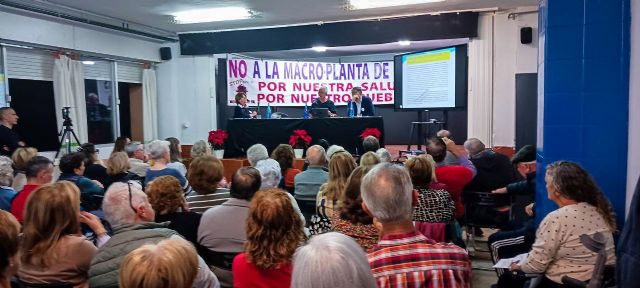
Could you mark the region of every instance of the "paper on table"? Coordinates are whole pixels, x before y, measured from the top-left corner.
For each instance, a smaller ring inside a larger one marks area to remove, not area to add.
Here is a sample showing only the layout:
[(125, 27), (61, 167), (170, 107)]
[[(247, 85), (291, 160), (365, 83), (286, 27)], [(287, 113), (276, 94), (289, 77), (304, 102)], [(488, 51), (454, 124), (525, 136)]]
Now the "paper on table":
[(519, 263), (524, 260), (528, 257), (528, 253), (524, 253), (516, 256), (512, 258), (508, 258), (499, 260), (493, 267), (494, 268), (498, 268), (509, 269), (512, 263)]

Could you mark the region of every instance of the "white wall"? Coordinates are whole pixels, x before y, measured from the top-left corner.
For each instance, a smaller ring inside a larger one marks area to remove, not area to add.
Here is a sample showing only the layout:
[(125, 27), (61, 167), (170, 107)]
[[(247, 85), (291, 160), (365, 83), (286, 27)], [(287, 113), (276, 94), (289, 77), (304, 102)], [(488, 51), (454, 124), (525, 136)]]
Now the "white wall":
[(637, 79), (640, 79), (640, 0), (631, 0), (631, 14), (632, 18), (631, 29), (631, 55), (630, 64), (629, 121), (628, 159), (627, 192), (627, 212), (631, 201), (636, 183), (640, 174), (640, 148), (640, 84)]
[(515, 20), (508, 18), (508, 14), (514, 12), (535, 11), (538, 7), (524, 7), (514, 10), (503, 11), (495, 14), (494, 31), (494, 51), (493, 102), (493, 145), (515, 147), (515, 74), (520, 73), (537, 73), (537, 67), (538, 37), (533, 37), (533, 44), (520, 44), (520, 28), (527, 26), (533, 28), (533, 36), (537, 35), (538, 19), (538, 13), (518, 15)]
[(199, 140), (206, 140), (209, 131), (216, 128), (217, 114), (215, 96), (215, 72), (217, 60), (212, 56), (179, 56), (179, 45), (172, 44), (172, 60), (157, 64), (159, 138), (176, 137), (184, 144), (192, 144)]
[(163, 45), (157, 41), (143, 40), (134, 35), (97, 28), (91, 28), (69, 23), (58, 22), (0, 11), (0, 38), (10, 40), (89, 52), (150, 61), (159, 61), (159, 48)]

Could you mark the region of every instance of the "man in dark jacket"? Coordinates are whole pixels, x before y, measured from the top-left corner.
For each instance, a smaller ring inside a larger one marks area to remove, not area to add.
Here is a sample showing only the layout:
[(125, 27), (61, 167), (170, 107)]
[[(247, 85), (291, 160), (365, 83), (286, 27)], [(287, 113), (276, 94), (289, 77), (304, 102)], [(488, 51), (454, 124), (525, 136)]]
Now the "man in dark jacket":
[(352, 100), (349, 104), (353, 110), (353, 116), (374, 116), (374, 107), (371, 98), (366, 96), (363, 96), (361, 87), (352, 87), (351, 95), (352, 93)]
[(519, 174), (507, 156), (494, 152), (486, 148), (483, 142), (476, 138), (471, 138), (464, 142), (464, 147), (469, 155), (470, 160), (476, 168), (477, 174), (470, 183), (466, 185), (465, 190), (489, 192), (515, 182), (519, 181), (523, 179)]

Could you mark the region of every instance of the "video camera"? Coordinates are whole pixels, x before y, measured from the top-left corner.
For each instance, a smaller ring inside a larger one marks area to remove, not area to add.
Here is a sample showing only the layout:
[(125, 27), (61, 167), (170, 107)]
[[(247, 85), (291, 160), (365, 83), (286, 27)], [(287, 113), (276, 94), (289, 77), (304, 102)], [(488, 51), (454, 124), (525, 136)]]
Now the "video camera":
[(70, 117), (70, 107), (63, 107), (62, 110), (62, 116), (64, 121), (63, 122), (63, 126), (70, 127), (72, 126), (72, 121)]

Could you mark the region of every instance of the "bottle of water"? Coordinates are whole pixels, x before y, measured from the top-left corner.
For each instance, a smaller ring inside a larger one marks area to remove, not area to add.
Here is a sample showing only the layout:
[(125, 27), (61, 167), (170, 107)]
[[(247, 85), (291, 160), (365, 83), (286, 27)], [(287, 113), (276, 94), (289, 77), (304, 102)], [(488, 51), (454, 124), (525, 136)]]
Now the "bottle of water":
[(353, 105), (351, 104), (355, 103), (353, 101), (349, 101), (348, 104), (348, 116), (349, 118), (353, 118), (354, 116), (354, 112)]
[(303, 115), (304, 120), (305, 119), (309, 119), (309, 112), (308, 107), (306, 101), (305, 104)]
[(268, 105), (266, 109), (266, 119), (271, 119), (272, 114), (269, 102)]

